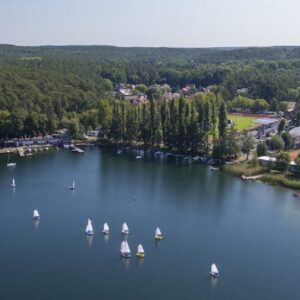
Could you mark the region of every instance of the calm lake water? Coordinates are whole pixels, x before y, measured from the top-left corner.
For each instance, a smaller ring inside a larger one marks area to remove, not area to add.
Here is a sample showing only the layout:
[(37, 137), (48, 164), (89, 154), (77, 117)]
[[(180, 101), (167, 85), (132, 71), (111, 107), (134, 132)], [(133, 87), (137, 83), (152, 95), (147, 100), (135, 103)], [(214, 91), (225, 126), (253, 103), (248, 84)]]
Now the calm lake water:
[[(130, 155), (117, 156), (111, 152), (100, 150), (96, 147), (87, 149), (84, 155), (73, 154), (67, 151), (39, 154), (19, 161), (15, 169), (5, 169), (6, 157), (0, 157), (0, 299), (106, 299), (110, 300), (127, 299), (174, 300), (204, 299), (238, 300), (249, 299), (300, 299), (300, 200), (291, 196), (290, 190), (270, 186), (257, 182), (245, 182), (197, 164), (189, 164), (183, 161), (171, 162), (160, 158), (136, 160)], [(131, 230), (128, 240), (133, 254), (130, 260), (121, 259), (119, 255), (120, 244), (122, 240), (121, 225), (125, 220)], [(92, 218), (95, 234), (91, 239), (83, 234), (88, 218)], [(214, 262), (218, 265), (221, 277), (213, 281), (209, 276), (210, 266)], [(144, 260), (139, 260), (135, 257), (136, 247), (141, 241), (147, 254)], [(154, 240), (154, 232), (158, 225), (166, 238), (157, 244)], [(101, 232), (104, 221), (109, 223), (111, 231), (108, 239), (104, 238)], [(32, 220), (32, 212), (36, 207), (42, 216), (39, 225)], [(76, 191), (67, 190), (74, 177), (77, 187)], [(14, 190), (10, 185), (14, 176), (17, 186)]]

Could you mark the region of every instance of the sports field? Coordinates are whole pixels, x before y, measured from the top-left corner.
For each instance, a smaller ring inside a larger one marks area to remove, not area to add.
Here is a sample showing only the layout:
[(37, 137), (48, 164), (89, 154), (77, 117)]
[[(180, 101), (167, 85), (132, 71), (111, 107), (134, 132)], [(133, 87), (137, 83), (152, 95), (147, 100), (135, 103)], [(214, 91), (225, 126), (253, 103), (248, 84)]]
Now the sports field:
[(238, 131), (242, 131), (242, 130), (250, 128), (256, 125), (255, 120), (259, 117), (245, 116), (239, 115), (235, 115), (229, 114), (228, 117), (228, 119), (232, 120), (234, 122), (235, 126), (235, 127)]

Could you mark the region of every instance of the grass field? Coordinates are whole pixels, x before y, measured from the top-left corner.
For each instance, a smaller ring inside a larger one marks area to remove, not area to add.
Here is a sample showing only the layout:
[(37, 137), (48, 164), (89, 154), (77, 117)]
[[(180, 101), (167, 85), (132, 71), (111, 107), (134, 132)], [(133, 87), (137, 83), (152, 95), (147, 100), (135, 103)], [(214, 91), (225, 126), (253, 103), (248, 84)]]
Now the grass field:
[(254, 117), (244, 116), (230, 115), (229, 113), (228, 118), (228, 119), (232, 120), (235, 124), (236, 129), (239, 131), (241, 131), (248, 128), (252, 127), (256, 125), (255, 120), (258, 119)]

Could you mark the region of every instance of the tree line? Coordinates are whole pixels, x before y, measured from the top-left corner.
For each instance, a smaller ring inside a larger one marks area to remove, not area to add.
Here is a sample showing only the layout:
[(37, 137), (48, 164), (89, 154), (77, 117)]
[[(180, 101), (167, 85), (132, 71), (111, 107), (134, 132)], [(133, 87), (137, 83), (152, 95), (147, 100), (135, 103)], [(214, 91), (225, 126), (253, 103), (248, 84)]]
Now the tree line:
[(207, 156), (212, 153), (219, 158), (232, 157), (237, 155), (238, 149), (236, 132), (234, 127), (228, 127), (227, 115), (225, 102), (214, 94), (196, 96), (190, 100), (181, 96), (178, 100), (167, 101), (162, 99), (158, 100), (151, 99), (149, 102), (138, 106), (133, 105), (127, 102), (115, 100), (111, 101), (105, 100), (101, 102), (98, 110), (99, 114), (99, 121), (101, 130), (98, 137), (103, 141), (109, 141), (122, 147), (122, 145), (133, 145), (153, 149), (164, 149), (176, 151), (183, 153), (201, 154)]

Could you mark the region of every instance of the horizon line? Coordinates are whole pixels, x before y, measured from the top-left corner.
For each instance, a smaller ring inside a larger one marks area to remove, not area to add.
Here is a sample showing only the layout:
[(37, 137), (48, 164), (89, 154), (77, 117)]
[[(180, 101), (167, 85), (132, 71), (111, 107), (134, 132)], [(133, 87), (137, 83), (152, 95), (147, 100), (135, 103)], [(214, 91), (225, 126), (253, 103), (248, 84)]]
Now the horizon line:
[(259, 45), (237, 46), (201, 46), (197, 47), (181, 46), (133, 46), (127, 45), (101, 44), (76, 44), (78, 43), (70, 44), (31, 44), (33, 45), (24, 44), (0, 43), (0, 46), (26, 47), (73, 47), (103, 47), (126, 48), (148, 48), (159, 49), (163, 48), (170, 49), (222, 49), (226, 48), (230, 49), (261, 48), (273, 48), (280, 47), (284, 48), (293, 47), (300, 47), (300, 45), (291, 45), (293, 44), (288, 45), (284, 44), (280, 45), (279, 44), (269, 45)]

